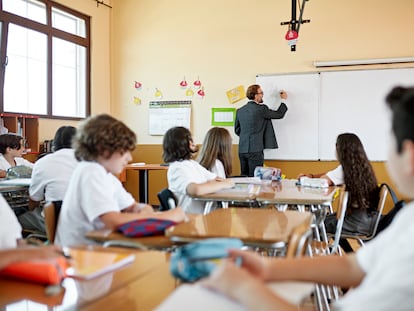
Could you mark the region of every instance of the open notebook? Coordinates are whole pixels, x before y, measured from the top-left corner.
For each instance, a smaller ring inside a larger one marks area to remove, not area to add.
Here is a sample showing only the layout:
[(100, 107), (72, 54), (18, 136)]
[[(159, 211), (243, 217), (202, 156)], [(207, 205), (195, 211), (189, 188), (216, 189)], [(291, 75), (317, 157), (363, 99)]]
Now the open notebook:
[[(183, 284), (176, 289), (169, 297), (154, 310), (159, 311), (168, 311), (173, 310), (188, 311), (196, 309), (199, 311), (222, 310), (231, 311), (248, 311), (245, 307), (221, 294), (202, 287), (198, 284)], [(298, 306), (314, 291), (314, 284), (303, 282), (273, 282), (268, 284), (272, 291), (291, 303)]]
[(132, 254), (126, 253), (106, 252), (78, 249), (70, 249), (69, 254), (72, 259), (70, 261), (71, 266), (66, 271), (66, 276), (86, 280), (94, 278), (109, 272), (113, 271), (133, 262), (136, 257)]

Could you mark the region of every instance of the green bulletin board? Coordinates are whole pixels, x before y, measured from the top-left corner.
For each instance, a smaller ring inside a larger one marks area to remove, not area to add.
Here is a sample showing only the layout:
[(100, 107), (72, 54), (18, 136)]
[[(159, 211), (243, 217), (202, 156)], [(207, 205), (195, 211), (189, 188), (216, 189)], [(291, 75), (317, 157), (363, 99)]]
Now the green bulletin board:
[(236, 113), (236, 108), (212, 108), (212, 119), (211, 117), (212, 123), (210, 123), (214, 126), (233, 126), (235, 121)]

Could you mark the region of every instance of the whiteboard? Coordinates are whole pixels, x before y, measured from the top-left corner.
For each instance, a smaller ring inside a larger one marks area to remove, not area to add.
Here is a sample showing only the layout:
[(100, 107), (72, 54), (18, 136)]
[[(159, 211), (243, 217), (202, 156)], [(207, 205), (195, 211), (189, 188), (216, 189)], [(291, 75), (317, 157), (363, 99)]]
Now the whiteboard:
[[(389, 115), (385, 103), (385, 96), (396, 85), (409, 86), (414, 86), (414, 68), (389, 69), (349, 70), (313, 73), (264, 76), (257, 76), (256, 82), (261, 85), (265, 93), (277, 87), (284, 88), (289, 94), (287, 104), (289, 109), (284, 119), (275, 121), (275, 132), (279, 145), (279, 149), (265, 150), (265, 159), (296, 160), (335, 160), (335, 144), (337, 135), (346, 132), (356, 133), (360, 138), (371, 161), (385, 161), (387, 157), (388, 140), (390, 127)], [(264, 102), (267, 104), (272, 100), (264, 98)]]
[(180, 126), (190, 129), (191, 107), (191, 101), (151, 101), (149, 104), (149, 135), (164, 135), (168, 129), (173, 127)]
[(268, 149), (264, 150), (265, 159), (306, 160), (310, 160), (318, 158), (318, 116), (319, 94), (319, 73), (314, 73), (310, 74), (292, 74), (272, 76), (258, 75), (256, 81), (261, 87), (264, 93), (264, 102), (271, 109), (277, 109), (281, 102), (279, 94), (280, 90), (284, 90), (288, 92), (288, 98), (285, 102), (288, 107), (288, 111), (283, 119), (272, 120), (279, 147), (278, 149)]

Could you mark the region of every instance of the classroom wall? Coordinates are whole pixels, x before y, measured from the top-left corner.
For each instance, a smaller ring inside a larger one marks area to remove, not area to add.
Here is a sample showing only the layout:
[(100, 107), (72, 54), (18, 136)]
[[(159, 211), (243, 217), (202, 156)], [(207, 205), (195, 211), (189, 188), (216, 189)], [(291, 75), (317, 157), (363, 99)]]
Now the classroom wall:
[[(301, 26), (296, 52), (291, 52), (284, 38), (288, 26), (281, 26), (280, 22), (290, 20), (291, 1), (257, 0), (211, 0), (207, 1), (181, 0), (170, 1), (164, 0), (121, 0), (113, 3), (112, 16), (112, 52), (112, 112), (121, 118), (137, 132), (140, 144), (161, 144), (162, 137), (148, 135), (148, 102), (155, 99), (156, 87), (163, 92), (163, 99), (186, 99), (184, 92), (178, 84), (185, 77), (190, 84), (199, 77), (204, 86), (205, 99), (193, 98), (192, 121), (191, 129), (196, 142), (200, 143), (210, 126), (211, 107), (239, 107), (245, 104), (244, 100), (232, 106), (228, 103), (225, 92), (239, 85), (247, 86), (255, 82), (256, 74), (317, 71), (312, 64), (314, 60), (336, 60), (414, 56), (414, 43), (411, 39), (411, 16), (414, 11), (414, 1), (398, 0), (391, 2), (387, 0), (346, 1), (316, 0), (306, 2), (304, 18), (312, 21)], [(140, 90), (134, 89), (134, 80), (143, 83)], [(134, 104), (134, 96), (142, 99), (141, 105)], [(234, 143), (238, 144), (238, 137), (233, 135)]]
[[(414, 43), (411, 39), (411, 16), (414, 9), (414, 2), (405, 0), (364, 0), (333, 1), (329, 0), (307, 1), (304, 16), (310, 23), (301, 26), (296, 52), (291, 52), (284, 38), (288, 26), (280, 26), (280, 22), (290, 20), (291, 1), (251, 0), (202, 1), (198, 0), (139, 0), (105, 1), (112, 9), (99, 5), (95, 1), (75, 0), (58, 0), (56, 1), (92, 16), (92, 113), (107, 112), (125, 121), (138, 135), (138, 149), (134, 156), (134, 161), (154, 162), (155, 155), (160, 155), (162, 137), (148, 135), (148, 101), (153, 100), (156, 87), (163, 92), (165, 100), (186, 99), (177, 84), (184, 78), (190, 83), (199, 78), (203, 84), (206, 96), (202, 99), (193, 97), (192, 122), (191, 128), (196, 142), (200, 143), (210, 127), (211, 107), (241, 107), (246, 101), (241, 101), (234, 105), (229, 105), (224, 92), (239, 85), (247, 86), (255, 82), (256, 74), (317, 71), (311, 63), (316, 60), (336, 60), (414, 56)], [(335, 166), (335, 162), (285, 162), (267, 161), (266, 164), (279, 167), (291, 177), (302, 171), (323, 171)], [(77, 122), (40, 119), (40, 141), (52, 138), (56, 129), (63, 124), (77, 125)], [(374, 163), (378, 180), (388, 180), (384, 163)], [(233, 136), (235, 164), (234, 174), (238, 174), (237, 144), (238, 140), (230, 126), (229, 129)], [(135, 80), (144, 84), (139, 91), (134, 88)], [(140, 98), (142, 102), (139, 106), (134, 103), (134, 97)], [(399, 66), (382, 65), (375, 68)], [(151, 200), (155, 200), (155, 194), (151, 193)]]
[[(291, 1), (262, 0), (258, 1), (238, 0), (215, 0), (205, 1), (183, 0), (170, 1), (136, 0), (114, 1), (111, 13), (111, 57), (112, 113), (122, 118), (138, 135), (139, 149), (145, 150), (149, 146), (154, 145), (148, 158), (144, 152), (136, 154), (136, 161), (153, 162), (155, 153), (161, 152), (162, 137), (148, 135), (148, 102), (155, 99), (156, 88), (162, 91), (164, 100), (186, 99), (183, 91), (178, 84), (184, 78), (190, 83), (199, 78), (204, 86), (206, 95), (203, 99), (193, 98), (191, 129), (196, 142), (201, 143), (210, 126), (211, 107), (242, 107), (245, 99), (233, 105), (228, 104), (225, 92), (239, 85), (246, 87), (255, 82), (256, 74), (317, 71), (312, 64), (314, 60), (333, 60), (379, 58), (414, 56), (414, 43), (411, 39), (411, 15), (414, 10), (414, 1), (365, 0), (333, 1), (329, 0), (307, 1), (304, 14), (311, 22), (301, 26), (296, 52), (291, 52), (284, 38), (288, 26), (280, 26), (280, 22), (290, 20)], [(267, 165), (279, 167), (290, 177), (294, 178), (300, 172), (321, 172), (335, 167), (337, 162), (266, 161)], [(373, 164), (379, 181), (390, 181), (382, 161)], [(235, 165), (234, 175), (239, 173), (237, 154), (238, 137), (234, 135), (232, 127), (227, 127), (233, 136)], [(358, 66), (353, 68), (383, 68), (408, 66), (404, 65)], [(134, 89), (134, 81), (142, 82), (141, 90)], [(134, 104), (134, 96), (141, 99), (141, 105)], [(156, 203), (155, 193), (149, 197)], [(161, 189), (161, 184), (154, 187)]]

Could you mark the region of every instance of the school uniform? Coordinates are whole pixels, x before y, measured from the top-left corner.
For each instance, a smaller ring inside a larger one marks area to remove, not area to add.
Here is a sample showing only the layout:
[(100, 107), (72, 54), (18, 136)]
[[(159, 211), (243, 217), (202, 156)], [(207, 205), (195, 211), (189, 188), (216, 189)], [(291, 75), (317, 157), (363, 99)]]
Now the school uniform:
[(326, 173), (326, 175), (330, 178), (334, 185), (340, 185), (344, 184), (344, 175), (342, 165), (340, 165), (336, 168)]
[[(26, 166), (32, 168), (33, 168), (34, 164), (31, 162), (21, 157), (15, 157), (14, 159), (16, 166)], [(0, 170), (4, 170), (6, 171), (11, 167), (12, 167), (8, 161), (6, 160), (2, 154), (0, 154)]]
[(412, 223), (414, 219), (414, 203), (410, 203), (403, 208), (397, 215), (389, 227), (378, 235), (375, 239), (367, 243), (365, 247), (358, 250), (356, 254), (357, 261), (362, 270), (365, 272), (365, 276), (361, 284), (355, 290), (351, 290), (335, 304), (335, 310), (350, 310), (354, 311), (371, 310), (381, 311), (392, 310), (412, 310), (414, 305), (414, 263), (414, 227)]
[(226, 175), (223, 163), (219, 160), (217, 159), (216, 158), (215, 163), (211, 169), (209, 170), (213, 173), (218, 177), (225, 178), (226, 178)]
[(217, 175), (209, 171), (197, 162), (193, 160), (184, 160), (182, 161), (176, 161), (169, 164), (167, 176), (168, 182), (168, 187), (178, 199), (178, 206), (181, 206), (186, 213), (203, 214), (205, 206), (205, 201), (196, 200), (192, 199), (187, 193), (187, 186), (191, 183), (201, 184), (215, 179)]
[(72, 176), (64, 198), (57, 228), (55, 243), (59, 245), (63, 245), (67, 246), (79, 244), (92, 244), (93, 242), (84, 236), (87, 232), (104, 228), (104, 223), (100, 220), (100, 216), (106, 213), (113, 212), (120, 212), (124, 209), (132, 205), (135, 201), (131, 194), (126, 191), (119, 180), (112, 174), (106, 171), (104, 167), (96, 162), (81, 161), (77, 166)]
[(1, 194), (0, 196), (0, 249), (15, 248), (17, 245), (17, 240), (22, 238), (21, 230), (22, 230), (21, 226), (18, 221), (13, 211)]
[(38, 201), (46, 200), (46, 202), (58, 201), (63, 200), (67, 188), (72, 174), (79, 162), (76, 160), (73, 149), (68, 148), (64, 148), (45, 156), (38, 160), (34, 165), (32, 173), (31, 183), (29, 189), (30, 196), (33, 200)]

